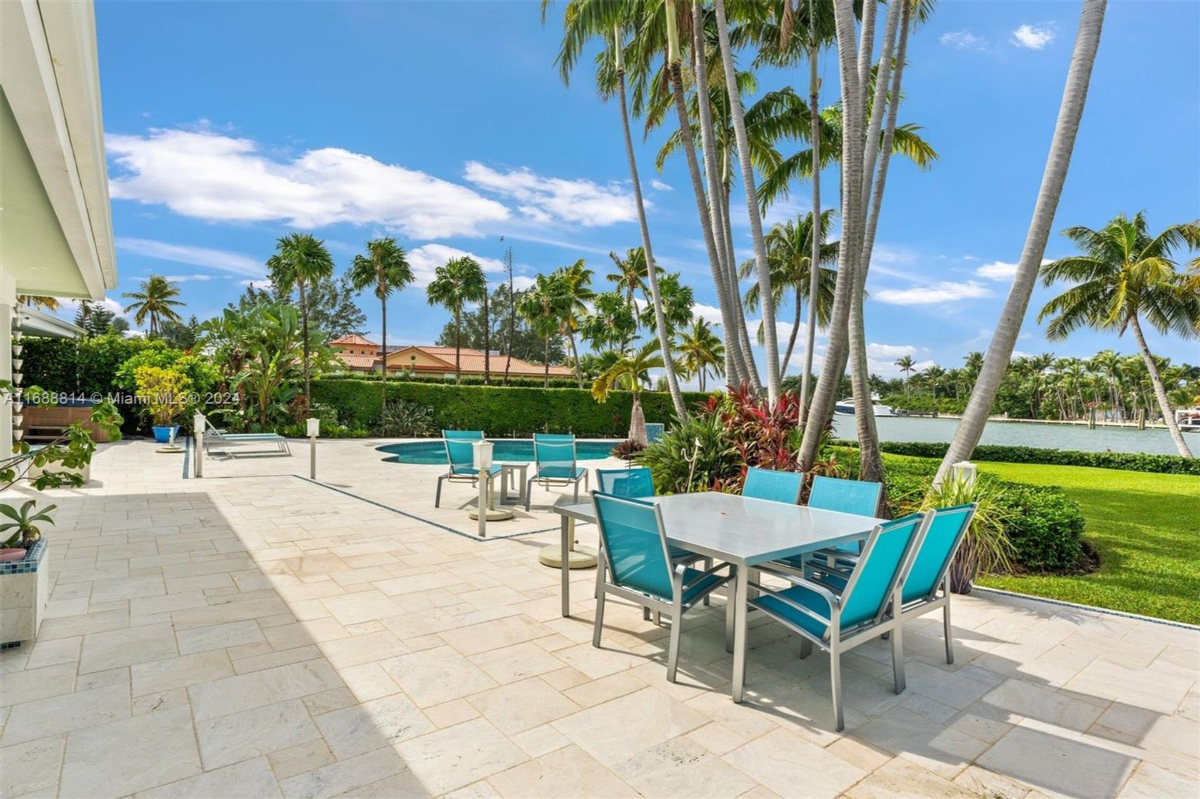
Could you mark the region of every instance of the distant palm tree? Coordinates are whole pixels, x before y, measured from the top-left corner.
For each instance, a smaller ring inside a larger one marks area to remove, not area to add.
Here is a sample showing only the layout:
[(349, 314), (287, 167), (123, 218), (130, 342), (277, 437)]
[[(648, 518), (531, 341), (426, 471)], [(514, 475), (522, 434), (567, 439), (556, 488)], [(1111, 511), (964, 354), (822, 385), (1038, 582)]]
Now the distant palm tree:
[(681, 355), (681, 364), (689, 376), (697, 377), (699, 390), (705, 391), (706, 376), (710, 371), (719, 376), (722, 372), (721, 366), (724, 360), (724, 345), (721, 338), (714, 333), (708, 321), (700, 317), (695, 317), (691, 330), (681, 333), (679, 351)]
[(584, 260), (580, 259), (570, 266), (561, 268), (556, 274), (562, 296), (562, 325), (568, 339), (574, 361), (579, 388), (584, 388), (583, 379), (576, 342), (576, 333), (588, 312), (587, 302), (594, 299), (595, 295), (591, 288), (592, 270), (586, 268)]
[(599, 402), (605, 402), (610, 391), (620, 387), (627, 388), (633, 396), (629, 434), (628, 438), (643, 444), (647, 443), (644, 414), (641, 405), (640, 396), (643, 386), (649, 382), (650, 370), (662, 368), (664, 363), (660, 353), (658, 341), (651, 338), (637, 350), (606, 359), (609, 363), (608, 368), (593, 382), (592, 395)]
[(544, 386), (549, 387), (550, 341), (559, 331), (565, 303), (560, 281), (553, 276), (538, 274), (533, 286), (525, 292), (518, 304), (518, 311), (544, 343)]
[(1149, 349), (1142, 328), (1143, 320), (1161, 333), (1174, 333), (1183, 338), (1196, 338), (1200, 314), (1200, 293), (1190, 289), (1171, 255), (1172, 250), (1187, 243), (1200, 241), (1200, 223), (1174, 224), (1152, 238), (1143, 212), (1130, 219), (1120, 214), (1099, 231), (1078, 225), (1063, 232), (1083, 250), (1084, 254), (1059, 259), (1041, 267), (1042, 282), (1047, 286), (1064, 281), (1075, 285), (1045, 304), (1037, 320), (1049, 318), (1046, 333), (1049, 340), (1062, 340), (1080, 327), (1124, 333), (1128, 329), (1132, 330), (1164, 420), (1181, 455), (1191, 458), (1191, 453), (1177, 425), (1158, 366)]
[(625, 258), (621, 258), (614, 252), (610, 252), (609, 256), (616, 267), (616, 272), (607, 275), (606, 279), (614, 284), (614, 289), (625, 296), (627, 302), (632, 304), (636, 295), (645, 295), (647, 290), (646, 280), (647, 276), (647, 266), (643, 248), (637, 247), (628, 250)]
[(302, 325), (304, 394), (306, 407), (311, 407), (310, 363), (311, 355), (311, 340), (309, 332), (309, 313), (307, 291), (320, 280), (329, 278), (334, 270), (334, 263), (323, 242), (309, 234), (293, 233), (281, 237), (277, 242), (277, 251), (267, 262), (269, 276), (276, 289), (289, 296), (293, 288), (298, 289), (300, 314)]
[(915, 364), (911, 356), (905, 355), (895, 361), (895, 365), (901, 369), (905, 374), (905, 391), (907, 394), (908, 388), (908, 381), (914, 369)]
[(482, 302), (487, 293), (487, 282), (480, 264), (468, 255), (448, 261), (444, 266), (436, 268), (434, 279), (427, 288), (428, 305), (440, 305), (452, 311), (455, 319), (455, 383), (461, 383), (461, 318), (464, 304), (470, 302)]
[[(48, 296), (22, 295), (17, 295), (17, 302), (26, 306), (49, 311), (57, 311), (61, 305), (57, 298)], [(84, 305), (88, 302), (84, 300)]]
[(352, 286), (357, 292), (373, 286), (375, 296), (381, 301), (382, 329), (380, 349), (383, 401), (386, 405), (387, 351), (387, 301), (392, 293), (413, 282), (414, 277), (404, 249), (390, 236), (366, 242), (367, 255), (355, 255), (348, 274)]
[(123, 309), (125, 313), (134, 313), (134, 322), (140, 326), (148, 321), (148, 336), (157, 337), (161, 331), (162, 323), (166, 321), (178, 322), (182, 317), (173, 309), (184, 306), (183, 302), (175, 299), (180, 293), (176, 283), (162, 276), (153, 275), (141, 283), (141, 292), (125, 292), (122, 296), (133, 301)]
[(946, 370), (936, 365), (932, 365), (923, 372), (925, 382), (931, 389), (933, 397), (936, 401), (938, 388), (944, 383), (946, 375)]

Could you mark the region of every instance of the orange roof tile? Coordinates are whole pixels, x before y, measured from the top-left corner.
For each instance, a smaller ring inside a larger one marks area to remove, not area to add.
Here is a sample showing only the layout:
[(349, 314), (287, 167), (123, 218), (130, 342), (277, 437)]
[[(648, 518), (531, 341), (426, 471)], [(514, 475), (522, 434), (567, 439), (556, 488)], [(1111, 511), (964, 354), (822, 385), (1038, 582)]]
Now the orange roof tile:
[(340, 337), (329, 342), (329, 346), (345, 346), (349, 345), (378, 347), (379, 345), (357, 334), (351, 334)]
[[(435, 358), (446, 362), (446, 367), (417, 366), (417, 373), (454, 373), (455, 347), (413, 345), (411, 349), (417, 349)], [(465, 374), (483, 375), (485, 359), (483, 351), (467, 348), (461, 348), (461, 371)], [(337, 356), (352, 370), (373, 370), (381, 360), (375, 355), (351, 355), (339, 352)], [(509, 372), (513, 376), (543, 377), (545, 367), (513, 357)], [(503, 355), (492, 355), (489, 363), (492, 376), (500, 376), (504, 374), (507, 357)], [(570, 367), (551, 365), (549, 375), (556, 377), (570, 377), (575, 374)], [(346, 344), (352, 343), (356, 346), (378, 346), (360, 337), (344, 337), (337, 341), (354, 338), (361, 339)], [(408, 364), (401, 357), (391, 364), (392, 369), (408, 369)], [(389, 358), (410, 348), (410, 347), (400, 347), (389, 352)]]

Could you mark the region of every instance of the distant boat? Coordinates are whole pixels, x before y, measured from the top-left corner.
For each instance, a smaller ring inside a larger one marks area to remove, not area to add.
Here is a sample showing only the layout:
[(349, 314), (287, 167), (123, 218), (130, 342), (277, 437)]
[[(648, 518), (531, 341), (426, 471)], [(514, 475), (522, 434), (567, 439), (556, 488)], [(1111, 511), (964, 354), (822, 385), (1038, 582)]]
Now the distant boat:
[(1183, 409), (1176, 411), (1176, 420), (1181, 432), (1200, 432), (1200, 409)]
[[(872, 402), (872, 409), (875, 417), (886, 417), (897, 416), (891, 407), (880, 404), (880, 398), (877, 394), (873, 394), (871, 398)], [(854, 398), (850, 397), (838, 401), (835, 405), (835, 413), (843, 415), (853, 416), (855, 413)]]

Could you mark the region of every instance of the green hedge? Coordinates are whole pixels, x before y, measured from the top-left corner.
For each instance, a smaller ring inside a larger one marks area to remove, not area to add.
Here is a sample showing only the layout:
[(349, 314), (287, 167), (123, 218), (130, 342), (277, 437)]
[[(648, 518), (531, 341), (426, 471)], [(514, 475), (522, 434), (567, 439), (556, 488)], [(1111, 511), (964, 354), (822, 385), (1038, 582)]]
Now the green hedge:
[[(1178, 456), (1135, 453), (1093, 452), (1001, 445), (978, 445), (971, 458), (980, 461), (1076, 466), (1154, 473), (1195, 475), (1200, 476), (1200, 459)], [(941, 442), (880, 442), (881, 451), (892, 454), (940, 459), (946, 455), (949, 444)], [(855, 441), (838, 440), (836, 446), (858, 447)]]
[[(537, 388), (462, 386), (415, 382), (387, 381), (388, 400), (401, 399), (433, 408), (437, 429), (480, 429), (497, 436), (527, 436), (535, 432), (572, 432), (579, 436), (622, 438), (627, 434), (633, 397), (628, 392), (613, 392), (605, 404), (598, 404), (587, 390), (564, 388)], [(312, 382), (313, 401), (336, 409), (339, 423), (352, 428), (376, 428), (381, 412), (381, 386), (378, 380), (325, 377)], [(642, 392), (642, 405), (647, 422), (672, 423), (674, 415), (669, 395), (662, 392)], [(689, 405), (707, 399), (707, 394), (688, 392), (684, 399)]]

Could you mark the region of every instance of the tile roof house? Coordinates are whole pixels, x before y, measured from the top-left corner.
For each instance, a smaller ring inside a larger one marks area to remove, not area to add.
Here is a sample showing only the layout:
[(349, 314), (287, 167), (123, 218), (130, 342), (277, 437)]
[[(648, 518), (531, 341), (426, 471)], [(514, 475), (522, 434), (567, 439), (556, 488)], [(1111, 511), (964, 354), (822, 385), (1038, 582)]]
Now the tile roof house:
[[(389, 371), (412, 369), (416, 374), (439, 374), (451, 376), (455, 373), (455, 347), (417, 345), (388, 346), (387, 367)], [(373, 372), (380, 368), (380, 345), (357, 335), (349, 335), (330, 341), (329, 345), (350, 371)], [(483, 351), (463, 347), (461, 351), (461, 372), (465, 375), (483, 375), (485, 364)], [(513, 376), (541, 378), (544, 374), (544, 367), (513, 357), (508, 373)], [(494, 377), (503, 377), (507, 356), (492, 354), (490, 361), (490, 374)], [(570, 367), (550, 365), (549, 373), (553, 377), (573, 377), (575, 372)]]

